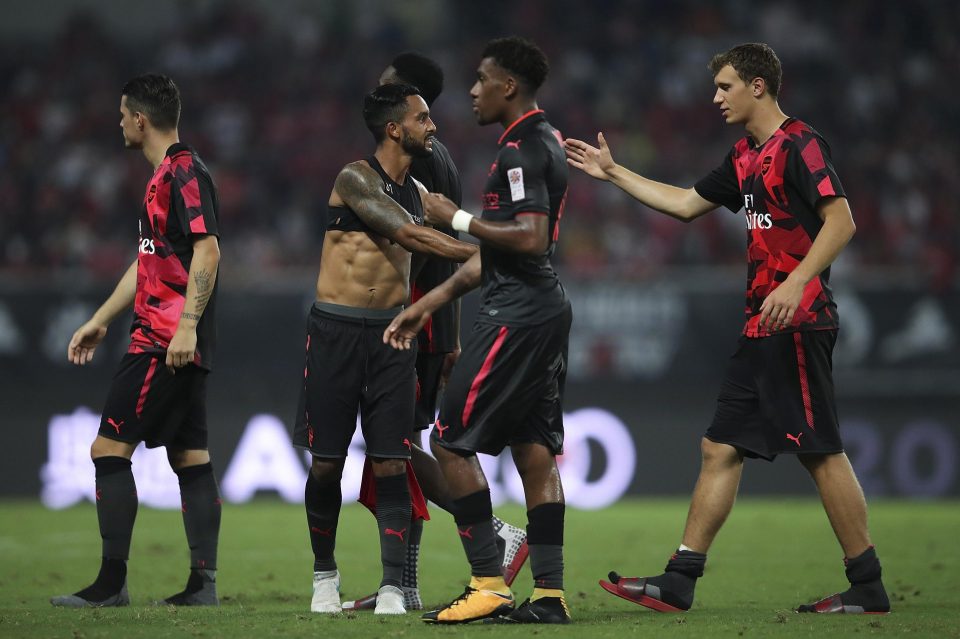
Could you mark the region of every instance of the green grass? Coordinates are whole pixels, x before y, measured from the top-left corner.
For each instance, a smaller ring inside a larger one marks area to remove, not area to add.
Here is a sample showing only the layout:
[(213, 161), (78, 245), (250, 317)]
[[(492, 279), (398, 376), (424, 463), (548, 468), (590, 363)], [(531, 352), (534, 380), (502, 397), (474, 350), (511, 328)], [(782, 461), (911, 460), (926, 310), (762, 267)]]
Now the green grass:
[[(883, 562), (885, 581), (893, 599), (894, 613), (888, 616), (822, 616), (793, 614), (793, 606), (845, 588), (840, 552), (818, 503), (812, 500), (740, 500), (714, 547), (692, 611), (682, 616), (655, 613), (604, 593), (596, 584), (611, 568), (627, 575), (658, 574), (678, 541), (687, 505), (685, 499), (629, 501), (599, 512), (568, 512), (566, 554), (568, 600), (576, 623), (566, 628), (523, 628), (498, 626), (426, 627), (413, 612), (402, 618), (381, 619), (365, 613), (329, 617), (309, 614), (312, 562), (302, 508), (268, 500), (224, 509), (218, 584), (223, 605), (216, 610), (152, 607), (149, 602), (180, 590), (186, 577), (187, 552), (179, 513), (141, 509), (135, 531), (128, 581), (134, 605), (124, 609), (62, 610), (49, 606), (50, 595), (72, 592), (89, 583), (100, 564), (95, 508), (88, 504), (56, 513), (34, 503), (0, 502), (0, 637), (126, 638), (131, 637), (363, 637), (480, 636), (517, 637), (547, 633), (552, 637), (902, 637), (960, 637), (960, 545), (960, 509), (956, 502), (872, 502), (870, 527)], [(435, 520), (426, 526), (421, 567), (422, 594), (427, 605), (445, 602), (461, 592), (469, 571), (449, 516), (434, 509)], [(380, 572), (374, 519), (357, 505), (343, 508), (337, 552), (345, 599), (366, 594), (376, 586)], [(530, 574), (526, 567), (514, 587), (519, 600), (530, 593)], [(521, 508), (498, 508), (499, 514), (512, 522), (522, 522)]]

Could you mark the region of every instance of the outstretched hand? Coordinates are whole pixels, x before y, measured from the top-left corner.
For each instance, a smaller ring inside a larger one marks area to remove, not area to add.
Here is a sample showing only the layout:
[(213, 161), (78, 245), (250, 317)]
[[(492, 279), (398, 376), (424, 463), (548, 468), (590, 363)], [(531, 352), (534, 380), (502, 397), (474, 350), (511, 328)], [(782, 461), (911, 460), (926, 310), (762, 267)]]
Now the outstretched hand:
[(597, 135), (599, 148), (577, 139), (568, 138), (563, 141), (568, 164), (583, 171), (594, 178), (602, 180), (609, 180), (609, 174), (616, 166), (602, 132)]
[(92, 360), (94, 355), (95, 350), (107, 333), (107, 327), (95, 322), (91, 320), (82, 325), (73, 335), (68, 346), (67, 358), (71, 362), (77, 365), (84, 365)]
[(422, 304), (415, 303), (396, 316), (383, 333), (383, 342), (398, 350), (410, 350), (412, 344), (421, 329), (431, 317), (431, 312), (427, 311)]

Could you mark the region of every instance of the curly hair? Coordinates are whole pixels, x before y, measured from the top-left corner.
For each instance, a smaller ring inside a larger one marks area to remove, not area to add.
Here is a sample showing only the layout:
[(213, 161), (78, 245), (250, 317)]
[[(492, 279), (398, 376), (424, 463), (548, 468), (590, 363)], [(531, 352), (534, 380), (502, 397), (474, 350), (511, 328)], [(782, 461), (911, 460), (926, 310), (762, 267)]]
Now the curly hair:
[(544, 83), (549, 71), (549, 64), (546, 56), (542, 50), (531, 41), (517, 36), (510, 36), (492, 40), (488, 43), (483, 51), (481, 58), (491, 58), (497, 65), (516, 76), (527, 88), (530, 93), (534, 93)]

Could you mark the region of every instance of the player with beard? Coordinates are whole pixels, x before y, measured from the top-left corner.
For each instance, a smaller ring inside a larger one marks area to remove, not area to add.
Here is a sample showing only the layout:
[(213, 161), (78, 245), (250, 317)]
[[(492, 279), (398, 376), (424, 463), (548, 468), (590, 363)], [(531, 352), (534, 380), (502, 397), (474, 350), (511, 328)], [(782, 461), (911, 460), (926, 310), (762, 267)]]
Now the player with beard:
[(403, 614), (405, 610), (400, 587), (411, 517), (425, 514), (425, 505), (414, 480), (408, 488), (409, 430), (413, 419), (415, 396), (415, 352), (398, 352), (383, 344), (379, 336), (409, 298), (411, 252), (427, 253), (462, 262), (474, 254), (477, 248), (422, 225), (422, 185), (408, 175), (413, 157), (431, 155), (435, 128), (419, 90), (408, 85), (382, 85), (364, 97), (363, 117), (378, 146), (373, 156), (346, 165), (338, 175), (328, 202), (328, 226), (324, 239), (315, 301), (308, 319), (304, 376), (294, 432), (294, 445), (310, 451), (313, 459), (305, 488), (305, 504), (310, 538), (315, 557), (312, 612), (340, 613), (340, 577), (334, 553), (341, 500), (341, 475), (359, 410), (367, 454), (372, 462), (383, 574), (375, 609), (376, 614)]
[[(426, 498), (448, 513), (452, 508), (449, 490), (436, 460), (420, 447), (421, 432), (434, 422), (440, 392), (460, 352), (460, 305), (458, 300), (439, 308), (419, 333), (416, 363), (417, 381), (417, 398), (415, 416), (410, 435), (412, 468)], [(430, 108), (443, 90), (443, 70), (432, 60), (413, 51), (398, 54), (380, 76), (380, 84), (407, 84), (416, 86)], [(460, 207), (462, 193), (459, 173), (446, 147), (434, 136), (431, 154), (413, 158), (409, 174), (430, 192), (443, 194)], [(494, 516), (493, 521), (505, 582), (510, 585), (525, 562), (528, 555), (526, 532)], [(410, 523), (407, 552), (402, 578), (402, 588), (406, 610), (419, 610), (423, 608), (419, 590), (418, 568), (423, 519), (416, 517)], [(424, 256), (412, 283), (411, 303), (415, 301), (453, 275), (458, 265), (452, 260)], [(368, 460), (365, 466), (360, 500), (375, 513), (375, 493)], [(345, 611), (373, 609), (376, 603), (376, 592), (342, 604)], [(442, 230), (456, 238), (456, 230)]]

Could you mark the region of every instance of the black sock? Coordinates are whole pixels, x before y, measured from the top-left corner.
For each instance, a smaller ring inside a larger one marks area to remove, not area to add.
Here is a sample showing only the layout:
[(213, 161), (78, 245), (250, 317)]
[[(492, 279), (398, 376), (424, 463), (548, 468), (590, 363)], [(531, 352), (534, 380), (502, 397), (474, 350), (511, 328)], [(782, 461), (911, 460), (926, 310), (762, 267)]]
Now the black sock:
[(391, 585), (399, 588), (401, 585), (407, 551), (408, 533), (410, 528), (412, 507), (406, 472), (400, 474), (375, 478), (377, 507), (376, 516), (380, 533), (381, 559), (383, 570), (382, 586)]
[(90, 602), (99, 602), (115, 595), (120, 592), (125, 582), (127, 571), (126, 560), (114, 558), (102, 557), (101, 567), (98, 575), (93, 584), (74, 594)]
[(312, 472), (308, 472), (305, 490), (305, 507), (312, 548), (315, 556), (314, 572), (337, 570), (334, 553), (338, 520), (342, 499), (341, 487), (339, 481), (322, 484), (316, 480)]
[(182, 468), (176, 471), (179, 481), (182, 504), (183, 521), (191, 556), (191, 569), (214, 571), (217, 566), (217, 554), (222, 505), (218, 486), (212, 468), (212, 463), (208, 463)]
[(423, 530), (423, 519), (416, 519), (411, 521), (407, 537), (407, 546), (406, 557), (401, 582), (402, 587), (407, 588), (418, 588), (418, 565), (420, 544)]
[(485, 577), (502, 576), (492, 517), (492, 507), (489, 488), (488, 488), (454, 500), (454, 516), (460, 538), (471, 566), (471, 574), (476, 577)]
[(563, 542), (565, 505), (561, 503), (544, 503), (528, 511), (527, 539), (529, 546), (529, 556), (536, 588), (563, 590)]
[(846, 576), (851, 585), (850, 589), (840, 594), (842, 603), (846, 605), (862, 606), (867, 612), (889, 611), (889, 600), (881, 579), (881, 566), (873, 546), (871, 546), (858, 557), (850, 559), (845, 559), (845, 567)]
[(102, 554), (105, 558), (127, 560), (138, 506), (137, 491), (130, 460), (122, 457), (107, 456), (95, 459), (97, 509), (100, 532), (103, 541)]
[(696, 581), (703, 573), (707, 554), (686, 550), (677, 550), (668, 562), (664, 574), (654, 577), (647, 578), (647, 582), (659, 588), (661, 600), (675, 607), (685, 610), (689, 609), (693, 604)]

